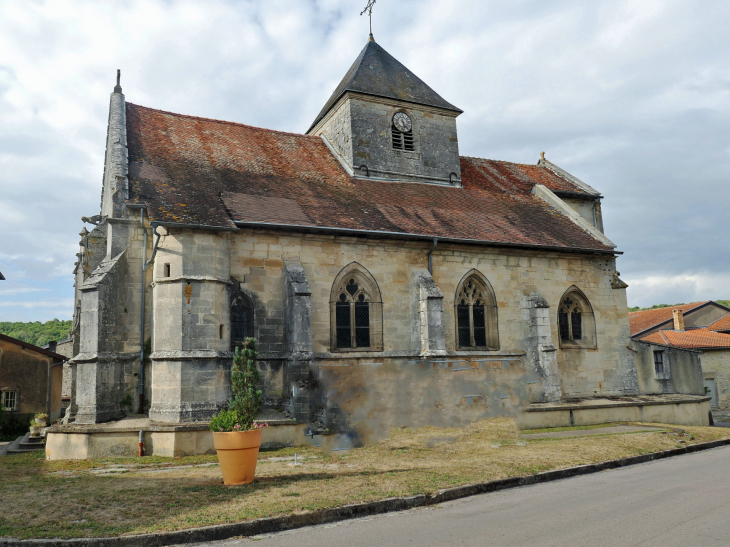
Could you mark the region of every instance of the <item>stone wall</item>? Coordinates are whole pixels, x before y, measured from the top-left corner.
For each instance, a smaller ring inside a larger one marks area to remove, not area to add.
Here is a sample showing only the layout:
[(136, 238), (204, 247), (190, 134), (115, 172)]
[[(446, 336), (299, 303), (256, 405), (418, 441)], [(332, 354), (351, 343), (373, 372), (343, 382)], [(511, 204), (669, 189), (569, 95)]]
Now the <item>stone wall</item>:
[[(700, 352), (668, 347), (640, 341), (633, 341), (632, 346), (636, 351), (636, 365), (640, 392), (644, 394), (652, 394), (673, 393), (693, 395), (704, 395), (703, 374), (703, 363), (704, 357)], [(664, 373), (657, 373), (655, 369), (654, 358), (654, 351), (661, 351), (663, 356)]]
[[(281, 358), (281, 341), (284, 337), (282, 283), (284, 260), (300, 261), (311, 291), (312, 347), (315, 361), (323, 359), (361, 359), (418, 356), (426, 349), (422, 342), (421, 307), (414, 304), (414, 278), (427, 266), (427, 253), (431, 246), (427, 243), (255, 232), (246, 230), (233, 236), (231, 247), (231, 276), (253, 295), (256, 306), (256, 336), (260, 339), (263, 361)], [(554, 362), (561, 393), (567, 396), (633, 394), (638, 388), (632, 353), (626, 347), (629, 335), (625, 291), (610, 288), (615, 265), (613, 257), (586, 257), (534, 251), (512, 251), (473, 247), (440, 245), (433, 255), (433, 278), (435, 285), (443, 294), (443, 351), (450, 356), (463, 355), (455, 347), (454, 297), (457, 286), (462, 278), (475, 268), (491, 282), (497, 298), (500, 351), (523, 355), (534, 341), (529, 317), (523, 317), (523, 293), (539, 290), (547, 306), (533, 322), (546, 324), (552, 340), (557, 340), (557, 306), (564, 292), (574, 285), (584, 292), (594, 308), (598, 346), (596, 350), (542, 348), (555, 354)], [(376, 278), (383, 297), (384, 351), (375, 354), (365, 351), (344, 354), (332, 351), (330, 344), (330, 295), (333, 281), (341, 269), (355, 261)], [(286, 386), (276, 386), (275, 391), (287, 394)]]
[(230, 343), (230, 319), (229, 304), (233, 282), (230, 276), (229, 255), (230, 235), (226, 232), (209, 232), (181, 230), (169, 234), (161, 228), (164, 235), (160, 241), (153, 269), (152, 297), (153, 303), (153, 347), (150, 383), (151, 387), (150, 418), (161, 421), (178, 422), (210, 418), (230, 397), (229, 378), (231, 360)]
[(702, 370), (706, 377), (714, 378), (717, 386), (718, 404), (718, 409), (728, 411), (730, 411), (730, 350), (726, 349), (719, 349), (717, 350), (703, 350), (701, 356)]
[[(456, 121), (456, 113), (382, 98), (373, 98), (349, 93), (335, 111), (314, 130), (314, 134), (323, 134), (348, 166), (363, 176), (366, 172), (373, 177), (420, 182), (428, 181), (446, 183), (452, 178), (458, 182), (461, 178)], [(393, 115), (400, 111), (405, 112), (412, 119), (415, 151), (393, 150), (391, 139), (391, 126)]]

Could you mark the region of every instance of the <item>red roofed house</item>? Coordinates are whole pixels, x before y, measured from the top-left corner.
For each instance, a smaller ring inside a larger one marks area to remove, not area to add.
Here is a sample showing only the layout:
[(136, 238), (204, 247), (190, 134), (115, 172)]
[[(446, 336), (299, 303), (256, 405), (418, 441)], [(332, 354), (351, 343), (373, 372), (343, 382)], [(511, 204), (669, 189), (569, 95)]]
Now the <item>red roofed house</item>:
[[(143, 413), (154, 423), (205, 430), (205, 421), (228, 402), (231, 350), (249, 336), (258, 338), (265, 407), (298, 432), (328, 430), (369, 439), (396, 425), (452, 425), (572, 398), (625, 397), (639, 393), (634, 354), (630, 349), (625, 287), (616, 270), (616, 247), (603, 232), (600, 193), (543, 157), (531, 165), (460, 156), (456, 119), (463, 111), (445, 100), (371, 39), (304, 135), (167, 112), (126, 102), (118, 80), (111, 97), (101, 213), (87, 220), (96, 226), (83, 232), (76, 272), (74, 392), (69, 414), (78, 435), (83, 426), (117, 419), (131, 411)], [(652, 407), (668, 413), (662, 419), (704, 421), (701, 397)], [(682, 419), (673, 414), (679, 403), (690, 405)], [(568, 416), (542, 409), (531, 417)]]
[(699, 353), (706, 391), (710, 395), (715, 419), (730, 421), (730, 309), (712, 301), (705, 301), (686, 305), (634, 312), (629, 314), (633, 339), (656, 346), (653, 350), (653, 359), (662, 370), (667, 369), (667, 361), (672, 359), (665, 348), (691, 350)]

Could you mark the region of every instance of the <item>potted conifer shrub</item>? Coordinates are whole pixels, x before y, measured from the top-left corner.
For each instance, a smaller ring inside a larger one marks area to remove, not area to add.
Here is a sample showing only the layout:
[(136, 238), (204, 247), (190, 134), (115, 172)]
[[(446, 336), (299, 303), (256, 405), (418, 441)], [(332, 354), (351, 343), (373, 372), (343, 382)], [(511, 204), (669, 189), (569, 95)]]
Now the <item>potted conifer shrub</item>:
[(260, 377), (256, 363), (258, 354), (256, 350), (256, 338), (247, 338), (244, 342), (242, 352), (236, 346), (231, 373), (231, 382), (233, 398), (229, 400), (228, 409), (220, 411), (211, 421), (209, 429), (213, 432), (214, 442), (225, 485), (249, 484), (253, 482), (262, 435), (262, 424), (258, 424), (254, 421), (261, 407), (261, 391), (257, 389)]

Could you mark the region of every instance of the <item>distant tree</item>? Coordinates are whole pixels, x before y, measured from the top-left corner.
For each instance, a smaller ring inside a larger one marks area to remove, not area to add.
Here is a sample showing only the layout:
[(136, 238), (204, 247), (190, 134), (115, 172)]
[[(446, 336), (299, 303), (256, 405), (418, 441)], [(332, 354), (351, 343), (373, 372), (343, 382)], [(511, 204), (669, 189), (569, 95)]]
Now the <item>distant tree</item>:
[(71, 332), (72, 326), (72, 320), (62, 321), (54, 318), (53, 320), (42, 323), (38, 321), (32, 322), (0, 322), (0, 333), (29, 343), (38, 346), (42, 346), (51, 341), (59, 341), (67, 338)]
[[(677, 303), (673, 304), (659, 304), (644, 308), (640, 307), (630, 307), (628, 311), (641, 311), (671, 307), (683, 306), (686, 303)], [(730, 308), (730, 300), (715, 300), (714, 302), (726, 307)]]

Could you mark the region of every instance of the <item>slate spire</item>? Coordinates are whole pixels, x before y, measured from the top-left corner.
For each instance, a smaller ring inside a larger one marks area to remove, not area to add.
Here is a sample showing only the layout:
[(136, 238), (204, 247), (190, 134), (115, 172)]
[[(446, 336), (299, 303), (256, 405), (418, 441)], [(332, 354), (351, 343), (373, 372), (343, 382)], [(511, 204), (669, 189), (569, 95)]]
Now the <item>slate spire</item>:
[(366, 45), (346, 74), (314, 121), (308, 131), (312, 130), (345, 93), (349, 91), (374, 96), (398, 100), (420, 105), (435, 107), (460, 113), (463, 111), (446, 101), (425, 83), (391, 55), (370, 37)]

